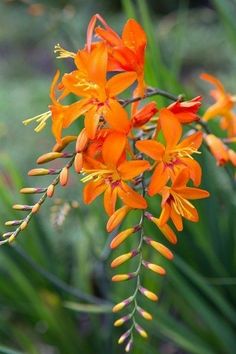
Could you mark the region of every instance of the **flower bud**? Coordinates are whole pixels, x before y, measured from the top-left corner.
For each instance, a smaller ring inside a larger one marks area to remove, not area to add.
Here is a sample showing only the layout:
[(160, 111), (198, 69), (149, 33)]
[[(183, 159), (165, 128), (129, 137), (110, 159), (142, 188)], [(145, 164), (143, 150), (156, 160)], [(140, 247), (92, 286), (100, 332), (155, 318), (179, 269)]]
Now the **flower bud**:
[(27, 188), (22, 188), (20, 191), (20, 193), (25, 194), (32, 194), (45, 193), (46, 189), (47, 188), (37, 188), (25, 187)]
[(141, 293), (149, 299), (153, 301), (157, 301), (158, 300), (158, 296), (152, 292), (145, 288), (141, 286), (139, 288), (140, 293)]
[(140, 314), (141, 316), (147, 320), (152, 320), (152, 315), (148, 312), (141, 308), (142, 307), (137, 306), (137, 310)]
[(124, 316), (121, 318), (115, 321), (114, 324), (115, 327), (121, 326), (131, 318), (131, 314)]
[(131, 209), (131, 208), (125, 205), (125, 206), (122, 207), (116, 210), (110, 217), (107, 223), (107, 224), (106, 228), (108, 232), (112, 232), (122, 221)]
[(127, 338), (129, 337), (131, 330), (130, 329), (123, 334), (122, 335), (119, 339), (118, 342), (118, 344), (122, 344), (126, 339)]
[(129, 273), (125, 274), (119, 274), (115, 275), (112, 277), (112, 281), (116, 282), (128, 280), (134, 278), (136, 275), (136, 273)]
[(61, 170), (60, 175), (60, 182), (61, 186), (66, 186), (67, 182), (68, 184), (69, 173), (69, 169), (66, 167), (65, 167)]
[(112, 310), (114, 313), (118, 312), (127, 306), (133, 301), (133, 297), (132, 296), (115, 305)]
[(84, 151), (84, 149), (85, 149), (88, 142), (88, 138), (85, 128), (83, 129), (82, 130), (78, 136), (76, 143), (76, 152), (78, 153)]
[(115, 237), (112, 241), (110, 245), (111, 248), (113, 249), (117, 247), (126, 240), (129, 236), (135, 232), (135, 228), (133, 227), (131, 228), (129, 228), (121, 232), (117, 235)]
[(165, 269), (162, 267), (157, 265), (143, 260), (142, 262), (143, 266), (147, 268), (160, 275), (165, 275), (166, 273)]
[(213, 134), (209, 134), (205, 136), (205, 140), (212, 154), (215, 158), (217, 162), (217, 165), (220, 166), (224, 165), (228, 160), (229, 158), (227, 148), (221, 140), (214, 135)]
[(137, 255), (138, 253), (138, 251), (136, 250), (132, 250), (134, 251), (129, 252), (118, 257), (113, 260), (111, 264), (111, 267), (114, 268), (122, 264), (131, 258)]
[(48, 186), (47, 191), (47, 197), (51, 198), (53, 195), (55, 190), (55, 186), (52, 184)]
[(60, 152), (73, 141), (74, 141), (78, 138), (75, 136), (67, 136), (63, 138), (62, 138), (60, 142), (55, 144), (53, 148), (53, 152)]
[(147, 338), (148, 336), (147, 332), (142, 328), (139, 324), (135, 323), (135, 328), (138, 333), (144, 338)]
[(78, 173), (80, 173), (82, 169), (83, 165), (83, 154), (81, 153), (77, 153), (75, 156), (74, 165), (75, 171)]
[(155, 241), (150, 238), (144, 237), (144, 241), (148, 244), (150, 245), (162, 255), (166, 258), (170, 260), (174, 259), (173, 258), (173, 253), (165, 246), (160, 243)]
[(40, 164), (46, 163), (54, 160), (58, 158), (59, 158), (63, 157), (63, 153), (57, 152), (50, 152), (45, 154), (44, 154), (40, 156), (37, 160), (37, 163)]

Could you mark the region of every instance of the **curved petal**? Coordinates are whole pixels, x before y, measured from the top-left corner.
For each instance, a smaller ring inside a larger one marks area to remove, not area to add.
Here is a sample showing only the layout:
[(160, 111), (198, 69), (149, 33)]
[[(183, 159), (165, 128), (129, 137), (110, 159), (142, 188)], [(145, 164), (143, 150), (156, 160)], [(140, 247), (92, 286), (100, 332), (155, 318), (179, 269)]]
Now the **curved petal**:
[(209, 82), (217, 87), (219, 91), (221, 91), (223, 94), (225, 91), (223, 84), (214, 76), (206, 73), (202, 73), (201, 75), (200, 73), (200, 77), (201, 79)]
[(156, 194), (161, 191), (161, 190), (166, 184), (169, 178), (169, 174), (168, 170), (169, 169), (164, 167), (163, 163), (159, 163), (155, 169), (153, 174), (148, 188), (148, 192), (150, 196), (154, 196), (152, 195)]
[(184, 198), (192, 200), (197, 199), (201, 199), (209, 197), (209, 195), (210, 195), (208, 191), (201, 189), (189, 187), (184, 187), (186, 188), (179, 188), (181, 189), (175, 188), (175, 191)]
[(195, 186), (199, 186), (201, 182), (202, 172), (202, 171), (201, 167), (197, 161), (189, 158), (181, 158), (181, 163), (182, 163), (189, 169), (190, 177), (193, 182)]
[(105, 182), (98, 180), (100, 181), (92, 181), (85, 185), (83, 192), (83, 199), (85, 204), (89, 204), (96, 199), (99, 195), (103, 193), (107, 187), (107, 185), (103, 183)]
[(137, 74), (134, 72), (124, 72), (115, 75), (110, 79), (108, 81), (106, 85), (106, 87), (108, 94), (109, 97), (113, 97), (116, 96), (127, 89), (127, 88), (131, 86), (137, 78)]
[(190, 173), (188, 169), (189, 168), (185, 168), (181, 170), (180, 171), (176, 177), (173, 182), (172, 189), (183, 188), (187, 183), (190, 177)]
[(171, 205), (170, 216), (173, 223), (178, 231), (182, 231), (183, 229), (183, 223), (181, 215), (178, 213), (177, 212), (174, 206), (172, 205), (174, 204), (172, 201)]
[(154, 140), (140, 140), (136, 142), (136, 148), (140, 151), (153, 159), (157, 161), (160, 161), (162, 158), (165, 150), (164, 146), (160, 143)]
[(99, 122), (100, 116), (100, 112), (98, 111), (96, 106), (93, 106), (85, 115), (85, 121), (84, 119), (85, 129), (87, 134), (90, 139), (94, 139), (97, 129)]
[(176, 145), (179, 141), (181, 137), (182, 133), (182, 129), (181, 125), (175, 115), (167, 109), (162, 109), (160, 112), (160, 122), (164, 137), (166, 142), (166, 146), (167, 148), (171, 148)]
[(197, 133), (192, 134), (184, 139), (178, 144), (178, 148), (181, 148), (179, 149), (186, 147), (192, 147), (197, 150), (201, 146), (203, 138), (203, 133), (201, 131), (195, 132)]
[(126, 23), (123, 30), (122, 36), (123, 44), (132, 50), (133, 50), (137, 52), (138, 51), (140, 47), (145, 48), (147, 41), (146, 35), (143, 29), (139, 24), (138, 22), (133, 19), (129, 19)]
[(117, 164), (125, 148), (127, 139), (126, 135), (123, 134), (118, 132), (111, 132), (105, 140), (102, 147), (102, 153), (103, 159), (106, 165), (109, 166), (117, 166)]
[(143, 209), (147, 208), (147, 203), (145, 199), (139, 194), (133, 190), (133, 189), (123, 182), (122, 182), (121, 186), (117, 188), (118, 194), (121, 199), (123, 202), (123, 203), (132, 208)]
[(159, 218), (160, 226), (161, 226), (165, 225), (168, 221), (170, 216), (171, 209), (169, 204), (167, 201), (167, 204), (166, 202), (162, 208), (162, 211), (160, 216)]
[(115, 211), (115, 209), (117, 197), (117, 188), (114, 188), (114, 189), (109, 185), (108, 185), (105, 191), (104, 196), (104, 207), (106, 212), (110, 217)]
[(118, 101), (111, 99), (110, 98), (108, 105), (108, 107), (104, 107), (103, 112), (104, 117), (105, 119), (114, 130), (127, 134), (129, 131), (131, 126), (128, 118), (128, 114)]
[(118, 170), (120, 175), (123, 180), (130, 180), (139, 175), (150, 167), (149, 163), (147, 161), (143, 160), (134, 160), (130, 161), (125, 161), (119, 165), (120, 166), (116, 169)]

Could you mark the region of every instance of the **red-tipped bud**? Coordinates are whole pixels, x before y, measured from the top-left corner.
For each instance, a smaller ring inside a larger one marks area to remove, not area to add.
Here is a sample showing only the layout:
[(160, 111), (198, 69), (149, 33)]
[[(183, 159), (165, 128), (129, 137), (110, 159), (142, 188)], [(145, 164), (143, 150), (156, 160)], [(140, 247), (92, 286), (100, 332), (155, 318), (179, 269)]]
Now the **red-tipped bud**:
[(20, 193), (25, 194), (33, 194), (46, 193), (44, 192), (48, 189), (44, 188), (37, 188), (25, 187), (27, 188), (22, 188), (20, 191)]
[(40, 156), (37, 160), (37, 163), (40, 164), (46, 163), (54, 160), (58, 158), (59, 158), (63, 157), (63, 153), (57, 152), (50, 152), (45, 154), (44, 154)]
[(172, 252), (165, 246), (160, 243), (155, 241), (150, 238), (144, 237), (144, 241), (149, 245), (150, 245), (162, 255), (166, 258), (170, 260), (174, 259), (172, 258), (174, 257)]
[(125, 348), (125, 352), (130, 352), (131, 348), (132, 350), (133, 344), (133, 339), (131, 338), (128, 342)]
[(122, 344), (129, 336), (131, 332), (130, 328), (128, 331), (127, 331), (123, 334), (122, 335), (119, 339), (118, 342), (118, 344)]
[(121, 318), (115, 321), (114, 324), (115, 327), (121, 326), (131, 318), (131, 314), (124, 316)]
[(40, 204), (38, 203), (36, 203), (32, 208), (32, 213), (37, 213), (38, 212), (40, 208)]
[(133, 227), (131, 228), (129, 228), (121, 232), (117, 235), (115, 237), (112, 241), (110, 245), (111, 248), (113, 249), (117, 247), (122, 243), (131, 235), (135, 232), (135, 228)]
[(133, 301), (133, 297), (131, 295), (130, 297), (117, 304), (113, 307), (112, 311), (115, 313), (120, 311), (127, 306)]
[(88, 138), (85, 128), (80, 132), (80, 134), (78, 136), (76, 143), (76, 152), (78, 153), (84, 151), (86, 147), (88, 142)]
[(139, 306), (137, 306), (137, 310), (140, 314), (141, 316), (147, 320), (152, 320), (152, 315), (148, 312), (144, 310), (144, 309)]
[(147, 268), (160, 275), (165, 275), (166, 273), (165, 269), (162, 267), (144, 260), (142, 262), (143, 266)]
[(145, 288), (141, 286), (139, 288), (140, 293), (141, 293), (149, 299), (153, 301), (157, 301), (158, 300), (158, 296), (152, 292)]
[(138, 254), (138, 250), (132, 250), (132, 251), (117, 257), (117, 258), (114, 259), (111, 264), (111, 267), (114, 268), (122, 264), (128, 260), (132, 258)]
[(83, 154), (81, 153), (77, 153), (75, 156), (74, 165), (75, 171), (78, 173), (80, 173), (82, 169), (83, 165)]
[(123, 206), (115, 211), (110, 217), (107, 223), (106, 228), (108, 232), (112, 232), (123, 220), (131, 209), (131, 208), (127, 206)]
[(66, 167), (65, 167), (61, 170), (60, 175), (60, 181), (59, 179), (61, 186), (66, 186), (68, 182), (69, 174), (69, 169)]
[(33, 206), (27, 205), (16, 204), (11, 207), (16, 210), (20, 210), (25, 211), (32, 210)]
[(147, 338), (148, 336), (147, 332), (142, 328), (139, 324), (135, 323), (135, 328), (136, 330), (140, 335), (141, 336), (144, 338)]
[(63, 138), (62, 138), (60, 142), (61, 143), (56, 143), (53, 148), (53, 152), (60, 152), (67, 146), (72, 142), (76, 140), (78, 138), (75, 136), (67, 136)]
[(135, 277), (136, 275), (136, 273), (129, 273), (125, 274), (119, 274), (115, 275), (112, 277), (112, 281), (117, 282), (129, 280)]
[(51, 198), (53, 195), (55, 190), (55, 186), (52, 184), (48, 186), (47, 191), (47, 197)]

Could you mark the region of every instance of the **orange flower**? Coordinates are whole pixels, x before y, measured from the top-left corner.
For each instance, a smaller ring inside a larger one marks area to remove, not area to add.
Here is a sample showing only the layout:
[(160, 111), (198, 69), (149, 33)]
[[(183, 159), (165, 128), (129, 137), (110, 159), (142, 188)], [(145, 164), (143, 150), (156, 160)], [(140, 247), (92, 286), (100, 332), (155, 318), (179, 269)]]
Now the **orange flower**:
[[(79, 101), (81, 106), (81, 114), (85, 114), (85, 128), (89, 138), (94, 139), (101, 116), (105, 119), (113, 129), (123, 133), (129, 130), (130, 124), (128, 120), (123, 120), (119, 118), (122, 107), (115, 98), (115, 97), (130, 86), (136, 79), (135, 73), (122, 73), (115, 75), (108, 80), (106, 79), (108, 55), (106, 47), (104, 43), (99, 43), (89, 52), (85, 50), (79, 51), (76, 56), (75, 61), (76, 64), (79, 69), (74, 71), (69, 74), (65, 74), (62, 79), (62, 86), (64, 89), (63, 95), (71, 93), (83, 98)], [(63, 123), (67, 127), (74, 121), (74, 117), (62, 117)], [(57, 136), (60, 135), (58, 130)]]
[(204, 190), (190, 187), (187, 187), (186, 184), (189, 179), (189, 172), (186, 168), (178, 174), (173, 183), (172, 187), (165, 186), (160, 193), (162, 196), (162, 211), (159, 220), (161, 226), (165, 225), (170, 218), (171, 218), (177, 230), (180, 231), (183, 229), (182, 217), (183, 217), (193, 222), (197, 222), (199, 218), (198, 213), (194, 206), (190, 203), (188, 199), (192, 200), (205, 198), (209, 196), (208, 192)]
[(188, 168), (191, 178), (197, 187), (201, 181), (201, 166), (190, 156), (194, 153), (198, 153), (198, 149), (202, 142), (202, 132), (197, 132), (191, 135), (179, 142), (182, 134), (182, 127), (175, 115), (166, 109), (162, 109), (160, 113), (160, 124), (165, 140), (165, 145), (154, 140), (145, 140), (136, 142), (136, 147), (142, 152), (149, 156), (156, 161), (157, 164), (151, 179), (148, 191), (151, 196), (159, 192), (167, 183), (171, 177), (172, 181), (182, 168)]
[(138, 84), (136, 95), (143, 95), (145, 90), (144, 75), (144, 66), (145, 52), (147, 41), (145, 32), (139, 24), (133, 19), (129, 19), (126, 23), (123, 29), (121, 38), (112, 28), (108, 26), (104, 19), (99, 15), (92, 16), (92, 18), (88, 27), (87, 47), (91, 48), (92, 36), (95, 24), (98, 18), (105, 28), (97, 27), (94, 29), (97, 36), (104, 40), (108, 47), (109, 52), (108, 71), (118, 71), (135, 72), (137, 76)]
[(124, 142), (122, 134), (117, 133), (112, 135), (112, 139), (107, 139), (103, 146), (102, 153), (103, 162), (100, 162), (89, 157), (85, 158), (84, 168), (81, 172), (87, 175), (82, 179), (82, 182), (88, 182), (84, 189), (84, 202), (87, 204), (91, 203), (95, 198), (104, 192), (104, 206), (108, 215), (112, 215), (115, 210), (117, 196), (122, 200), (124, 204), (132, 208), (143, 209), (147, 207), (146, 200), (129, 186), (126, 182), (132, 180), (149, 168), (149, 162), (142, 160), (134, 160), (128, 161), (123, 158), (122, 155), (124, 151)]
[(234, 105), (236, 101), (236, 96), (232, 96), (230, 93), (226, 92), (224, 87), (220, 81), (215, 77), (211, 75), (204, 73), (200, 75), (201, 79), (205, 80), (209, 82), (215, 86), (215, 89), (210, 92), (212, 96), (216, 102), (211, 106), (207, 110), (203, 116), (203, 120), (207, 121), (214, 118), (218, 116), (220, 117), (220, 124), (222, 129), (228, 131), (228, 136), (232, 136), (236, 135), (236, 117), (232, 110)]
[(202, 100), (201, 96), (198, 96), (188, 101), (177, 101), (168, 106), (167, 109), (171, 111), (173, 113), (180, 123), (185, 124), (187, 124), (198, 120), (197, 112), (201, 104), (201, 100)]

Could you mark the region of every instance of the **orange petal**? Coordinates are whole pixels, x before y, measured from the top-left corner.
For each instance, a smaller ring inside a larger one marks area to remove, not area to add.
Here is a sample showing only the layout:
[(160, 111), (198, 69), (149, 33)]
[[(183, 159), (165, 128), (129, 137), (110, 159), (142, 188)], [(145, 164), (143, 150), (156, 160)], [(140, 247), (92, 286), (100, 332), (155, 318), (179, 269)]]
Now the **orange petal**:
[(143, 209), (147, 208), (147, 203), (145, 199), (139, 194), (133, 190), (133, 189), (123, 182), (122, 183), (121, 187), (118, 188), (118, 194), (121, 199), (123, 202), (123, 203), (132, 208)]
[(181, 170), (175, 178), (173, 182), (172, 188), (174, 189), (181, 188), (186, 185), (190, 177), (189, 169), (185, 168)]
[(102, 153), (103, 159), (106, 165), (109, 166), (117, 166), (117, 164), (125, 148), (127, 139), (126, 135), (123, 134), (118, 132), (111, 132), (105, 140), (102, 147)]
[(178, 231), (182, 231), (183, 229), (183, 224), (181, 215), (177, 213), (173, 205), (173, 201), (171, 204), (170, 216), (175, 226)]
[(100, 116), (100, 112), (98, 111), (96, 106), (93, 106), (85, 115), (85, 121), (84, 119), (85, 129), (87, 134), (90, 139), (94, 139), (95, 135), (96, 135), (97, 129), (99, 122)]
[(117, 197), (117, 188), (112, 188), (109, 184), (105, 191), (104, 196), (104, 207), (106, 212), (109, 216), (113, 214), (115, 210), (116, 203)]
[(165, 226), (160, 226), (160, 220), (158, 218), (152, 217), (151, 216), (151, 221), (155, 223), (155, 224), (160, 230), (167, 239), (170, 242), (174, 244), (178, 243), (177, 242), (177, 238), (174, 232), (170, 227), (168, 224), (163, 225)]
[(139, 24), (138, 22), (133, 19), (129, 19), (126, 23), (123, 30), (122, 37), (123, 42), (125, 46), (126, 46), (132, 50), (137, 51), (135, 52), (139, 51), (139, 48), (145, 48), (147, 41), (146, 35), (143, 29)]
[(105, 85), (106, 79), (107, 70), (107, 66), (108, 54), (106, 45), (102, 42), (97, 44), (94, 49), (92, 49), (87, 66), (88, 70), (89, 78), (92, 82), (95, 82), (101, 85)]
[(214, 76), (206, 73), (202, 73), (201, 75), (200, 73), (200, 77), (201, 79), (209, 82), (217, 87), (219, 91), (221, 91), (223, 94), (225, 91), (223, 84), (219, 81), (221, 80), (218, 79)]
[(170, 176), (167, 167), (166, 169), (163, 163), (159, 163), (155, 169), (153, 174), (148, 188), (148, 192), (150, 196), (152, 196), (156, 194), (161, 191), (161, 190), (166, 184), (169, 179)]
[(170, 216), (170, 213), (171, 209), (169, 204), (167, 201), (167, 204), (166, 202), (162, 208), (162, 211), (159, 219), (160, 225), (161, 226), (165, 225), (168, 221)]
[(203, 133), (201, 131), (197, 131), (199, 132), (194, 133), (182, 140), (178, 145), (179, 148), (190, 147), (192, 147), (196, 149), (197, 150), (201, 146), (203, 138)]
[(134, 160), (130, 161), (125, 161), (119, 165), (118, 170), (120, 175), (123, 180), (130, 180), (139, 175), (149, 168), (150, 166), (148, 162), (144, 160)]
[(192, 200), (197, 199), (201, 199), (209, 197), (209, 195), (210, 195), (208, 191), (196, 188), (188, 187), (184, 187), (186, 188), (175, 188), (175, 192), (176, 191), (184, 198)]
[(214, 135), (213, 134), (209, 134), (205, 136), (205, 140), (211, 152), (217, 161), (217, 164), (220, 166), (224, 165), (228, 160), (229, 159), (228, 152), (227, 148), (221, 140)]
[(183, 163), (189, 170), (190, 177), (193, 182), (195, 186), (199, 186), (201, 182), (202, 172), (202, 171), (201, 167), (198, 162), (192, 159), (188, 158), (181, 158), (181, 163)]
[(106, 87), (109, 97), (113, 97), (116, 96), (125, 90), (133, 84), (137, 77), (137, 74), (134, 72), (124, 72), (115, 75), (110, 79), (108, 81), (106, 85)]
[(64, 112), (63, 127), (63, 128), (67, 128), (68, 127), (79, 117), (89, 110), (90, 106), (88, 103), (87, 99), (81, 99), (81, 100), (72, 104), (68, 106), (67, 110)]
[(162, 109), (160, 112), (160, 122), (163, 133), (166, 143), (167, 148), (170, 148), (176, 145), (179, 141), (181, 137), (182, 133), (182, 129), (181, 125), (175, 115), (167, 109)]
[(110, 217), (107, 223), (106, 228), (108, 232), (110, 232), (114, 230), (123, 220), (130, 210), (130, 207), (126, 206), (124, 206), (116, 210)]
[(111, 99), (110, 99), (108, 104), (110, 106), (103, 110), (104, 117), (105, 119), (114, 130), (127, 134), (129, 132), (130, 128), (130, 123), (128, 118), (128, 114), (125, 110), (119, 103), (118, 101)]
[(136, 148), (140, 151), (153, 159), (157, 161), (160, 161), (162, 158), (165, 150), (163, 145), (160, 143), (154, 140), (140, 140), (136, 142)]
[(99, 180), (100, 181), (92, 181), (85, 185), (83, 192), (83, 196), (84, 202), (85, 204), (89, 204), (96, 199), (99, 195), (103, 193), (107, 187), (105, 183), (104, 185), (104, 182)]

